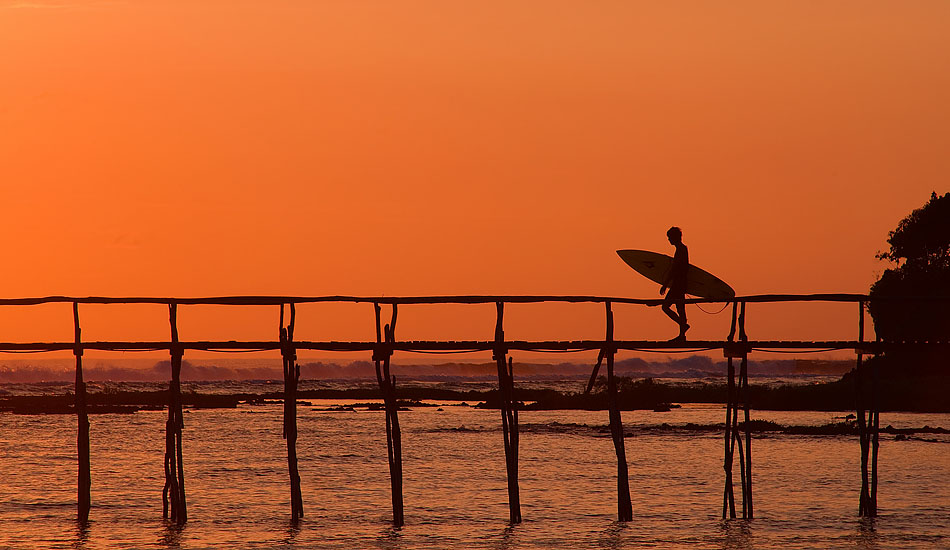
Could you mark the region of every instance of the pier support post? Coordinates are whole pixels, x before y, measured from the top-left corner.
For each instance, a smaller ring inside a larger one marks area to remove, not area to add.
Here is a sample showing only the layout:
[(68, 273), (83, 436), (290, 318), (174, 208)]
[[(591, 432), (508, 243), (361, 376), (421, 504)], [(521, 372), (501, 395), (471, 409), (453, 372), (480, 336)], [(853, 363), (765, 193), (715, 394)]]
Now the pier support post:
[[(870, 382), (866, 380), (866, 366), (863, 362), (863, 355), (860, 348), (857, 353), (855, 372), (855, 403), (861, 453), (861, 487), (859, 497), (859, 517), (875, 517), (877, 513), (876, 499), (877, 495), (877, 471), (879, 440), (878, 380), (877, 363), (872, 366), (873, 371)], [(865, 302), (859, 304), (858, 342), (864, 343)], [(870, 385), (870, 403), (866, 407), (866, 395), (868, 391), (867, 385)]]
[(375, 364), (377, 379), (385, 404), (388, 459), (390, 472), (394, 526), (398, 528), (404, 526), (404, 510), (402, 486), (403, 482), (401, 440), (401, 433), (398, 417), (398, 410), (395, 392), (396, 377), (390, 375), (390, 362), (393, 351), (394, 333), (397, 317), (397, 304), (393, 303), (391, 322), (383, 327), (381, 335), (380, 307), (378, 303), (374, 303), (376, 322), (377, 345), (373, 357)]
[(624, 436), (621, 416), (617, 396), (617, 387), (614, 372), (614, 357), (616, 350), (613, 337), (614, 327), (614, 320), (610, 301), (606, 301), (605, 305), (606, 311), (606, 330), (605, 347), (607, 367), (608, 389), (608, 403), (610, 427), (618, 464), (617, 486), (618, 492), (618, 521), (632, 521), (632, 506), (630, 496), (628, 473), (628, 467), (625, 454)]
[[(741, 402), (744, 410), (744, 425), (745, 447), (744, 458), (740, 448), (743, 442), (739, 441), (740, 451), (740, 460), (744, 460), (744, 468), (741, 468), (741, 474), (743, 490), (743, 519), (752, 519), (754, 515), (753, 503), (752, 474), (751, 422), (750, 413), (750, 406), (748, 398), (748, 364), (747, 355), (744, 355), (741, 360), (737, 400), (736, 406)], [(738, 439), (738, 426), (736, 434)]]
[[(751, 428), (748, 398), (747, 356), (745, 351), (740, 351), (740, 367), (737, 379), (734, 361), (734, 350), (727, 350), (727, 396), (724, 441), (724, 460), (723, 465), (725, 476), (722, 516), (726, 520), (727, 509), (730, 518), (737, 518), (736, 513), (733, 480), (733, 463), (737, 450), (740, 469), (740, 487), (742, 499), (742, 519), (749, 519), (753, 518), (751, 460)], [(741, 407), (744, 411), (744, 422), (740, 424), (738, 414)], [(743, 442), (742, 431), (746, 437)]]
[(859, 432), (860, 453), (861, 461), (861, 486), (859, 496), (859, 517), (873, 517), (869, 487), (869, 474), (868, 467), (869, 451), (868, 447), (869, 439), (869, 432), (865, 415), (863, 369), (863, 357), (860, 351), (857, 355), (855, 372), (856, 416)]
[(187, 511), (185, 494), (182, 449), (182, 437), (183, 421), (180, 380), (183, 352), (179, 342), (177, 323), (177, 303), (169, 303), (169, 315), (171, 330), (171, 376), (169, 388), (169, 407), (166, 425), (165, 474), (165, 485), (163, 491), (163, 517), (168, 518), (170, 509), (170, 519), (180, 525), (187, 521)]
[(74, 346), (73, 351), (76, 360), (75, 383), (75, 407), (78, 424), (77, 440), (78, 474), (77, 487), (78, 519), (81, 524), (87, 523), (91, 504), (91, 478), (89, 432), (89, 423), (87, 410), (86, 391), (83, 374), (82, 364), (83, 348), (81, 344), (81, 331), (79, 318), (78, 303), (73, 301), (74, 335)]
[(503, 325), (504, 302), (496, 302), (497, 316), (493, 354), (493, 358), (496, 362), (498, 374), (500, 407), (502, 420), (506, 466), (509, 503), (509, 522), (513, 524), (522, 523), (518, 477), (519, 431), (517, 405), (513, 398), (514, 385), (513, 380), (513, 362), (509, 356), (506, 364), (507, 347), (505, 347)]
[[(725, 476), (722, 515), (723, 520), (727, 517), (727, 509), (730, 518), (736, 518), (735, 501), (733, 483), (733, 461), (737, 450), (740, 467), (740, 485), (742, 500), (742, 519), (753, 519), (751, 432), (750, 406), (748, 399), (748, 348), (744, 344), (748, 339), (745, 330), (745, 303), (740, 304), (734, 303), (732, 323), (728, 341), (733, 343), (738, 328), (739, 339), (743, 344), (727, 347), (724, 351), (727, 359), (727, 391), (724, 442), (724, 458), (723, 465)], [(745, 415), (741, 431), (738, 414), (741, 406)], [(740, 366), (737, 380), (734, 358), (740, 359)], [(741, 432), (744, 432), (744, 442)]]
[(296, 349), (293, 344), (293, 339), (295, 320), (295, 303), (290, 303), (290, 320), (288, 325), (284, 327), (284, 303), (280, 309), (280, 329), (279, 333), (283, 366), (284, 384), (283, 436), (287, 443), (287, 458), (291, 492), (291, 505), (292, 521), (296, 522), (303, 517), (303, 508), (296, 445), (298, 432), (296, 411), (297, 391), (300, 373), (300, 368), (296, 361)]
[(871, 400), (871, 409), (872, 413), (871, 424), (871, 467), (870, 490), (870, 508), (873, 513), (873, 517), (877, 515), (878, 462), (879, 442), (879, 415), (880, 411), (879, 396), (879, 364), (877, 360), (872, 363)]
[(732, 356), (727, 356), (727, 390), (724, 439), (724, 456), (723, 467), (725, 476), (722, 513), (722, 519), (727, 519), (727, 509), (730, 518), (736, 518), (733, 478), (733, 456), (735, 445), (735, 435), (733, 425), (733, 421), (735, 406), (735, 370)]

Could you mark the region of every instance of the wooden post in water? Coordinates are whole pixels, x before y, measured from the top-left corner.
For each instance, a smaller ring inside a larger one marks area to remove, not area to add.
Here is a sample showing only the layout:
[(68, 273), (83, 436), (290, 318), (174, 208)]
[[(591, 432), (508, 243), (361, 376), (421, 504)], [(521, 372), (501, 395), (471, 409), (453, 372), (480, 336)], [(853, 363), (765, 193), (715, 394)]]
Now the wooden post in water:
[[(744, 349), (740, 365), (739, 383), (736, 398), (736, 407), (740, 399), (743, 405), (744, 415), (745, 457), (740, 449), (740, 460), (744, 459), (744, 467), (742, 471), (743, 497), (743, 519), (750, 519), (754, 517), (753, 510), (752, 467), (751, 430), (750, 406), (748, 396), (748, 349)], [(749, 341), (746, 331), (746, 303), (742, 302), (739, 319), (739, 328), (740, 340), (745, 343)], [(741, 440), (739, 444), (741, 448)]]
[[(733, 460), (737, 436), (736, 419), (735, 370), (733, 359), (736, 355), (736, 350), (727, 347), (724, 351), (727, 359), (727, 388), (724, 437), (724, 453), (723, 466), (725, 479), (724, 486), (722, 513), (722, 519), (726, 519), (728, 513), (730, 518), (736, 518), (733, 476)], [(736, 334), (738, 313), (738, 302), (733, 302), (730, 333), (727, 338), (727, 342), (733, 342)]]
[[(752, 468), (751, 431), (750, 406), (748, 399), (748, 363), (747, 354), (744, 354), (741, 360), (737, 400), (741, 399), (744, 411), (745, 452), (744, 457), (740, 447), (743, 443), (739, 442), (740, 450), (740, 460), (744, 460), (744, 465), (741, 469), (743, 490), (743, 519), (750, 519), (754, 517), (753, 509)], [(736, 428), (738, 437), (738, 425)]]
[(617, 399), (617, 387), (614, 372), (614, 357), (616, 350), (613, 337), (614, 327), (614, 321), (610, 300), (605, 303), (606, 309), (606, 355), (608, 379), (608, 403), (610, 427), (618, 463), (617, 487), (618, 491), (618, 521), (632, 521), (632, 507), (629, 488), (628, 469), (625, 453), (624, 436), (621, 416)]
[[(738, 329), (738, 336), (741, 343), (724, 349), (727, 360), (727, 399), (724, 442), (724, 456), (725, 484), (723, 502), (722, 518), (725, 519), (728, 510), (730, 519), (736, 517), (733, 487), (733, 460), (737, 450), (740, 467), (740, 482), (742, 501), (742, 519), (749, 519), (753, 518), (750, 408), (748, 397), (748, 339), (745, 329), (745, 302), (740, 306), (734, 302), (732, 324), (728, 339), (730, 343), (734, 341)], [(743, 430), (740, 430), (740, 424), (738, 415), (740, 406), (744, 412)], [(734, 358), (740, 359), (738, 378), (736, 376)], [(746, 434), (743, 442), (742, 431)]]
[[(876, 371), (872, 376), (871, 385), (871, 401), (870, 406), (866, 408), (865, 398), (866, 390), (865, 369), (862, 350), (857, 351), (855, 374), (855, 401), (861, 453), (861, 488), (859, 496), (859, 517), (873, 517), (877, 516), (876, 501), (877, 465), (878, 432), (877, 391)], [(864, 302), (859, 302), (858, 342), (864, 342)], [(869, 472), (869, 457), (871, 462), (871, 471)], [(874, 448), (872, 452), (872, 439)]]
[[(871, 378), (871, 411), (869, 417), (869, 426), (871, 441), (871, 466), (869, 500), (872, 518), (877, 515), (878, 456), (879, 448), (879, 415), (880, 411), (879, 394), (879, 362), (873, 360)], [(863, 342), (865, 337), (864, 331), (865, 311), (865, 303), (860, 301), (859, 336), (859, 341)]]
[(747, 500), (746, 493), (746, 471), (744, 453), (738, 418), (739, 406), (739, 392), (738, 388), (741, 384), (741, 374), (738, 381), (733, 388), (733, 400), (731, 425), (733, 433), (731, 440), (732, 447), (730, 451), (731, 456), (735, 456), (735, 452), (738, 451), (738, 459), (740, 467), (740, 487), (742, 498), (742, 516), (745, 520), (747, 511), (746, 504)]
[(300, 373), (300, 368), (296, 361), (296, 350), (293, 344), (293, 339), (295, 320), (295, 303), (290, 303), (290, 320), (288, 326), (284, 327), (284, 303), (280, 308), (280, 338), (284, 380), (283, 436), (287, 443), (287, 458), (291, 492), (291, 503), (292, 521), (296, 522), (303, 517), (303, 509), (296, 446), (298, 432), (296, 411), (297, 389)]
[(91, 478), (89, 432), (89, 423), (87, 410), (86, 389), (83, 376), (82, 363), (83, 349), (81, 343), (81, 331), (79, 318), (78, 303), (73, 301), (74, 335), (75, 344), (73, 350), (76, 361), (75, 384), (75, 408), (78, 422), (77, 445), (78, 467), (78, 481), (77, 486), (78, 500), (78, 519), (81, 524), (87, 523), (91, 504)]
[[(740, 487), (742, 499), (742, 519), (749, 519), (751, 496), (750, 490), (751, 464), (747, 459), (749, 447), (744, 450), (738, 415), (741, 404), (744, 403), (745, 395), (744, 389), (746, 381), (743, 376), (746, 371), (746, 351), (742, 350), (739, 355), (740, 361), (740, 372), (737, 380), (733, 357), (728, 358), (728, 372), (729, 381), (728, 385), (727, 436), (727, 488), (730, 499), (730, 518), (736, 518), (732, 482), (732, 463), (737, 451), (740, 470)], [(748, 422), (746, 422), (746, 432), (748, 432)], [(722, 515), (725, 519), (725, 507)]]
[(733, 454), (735, 446), (735, 435), (733, 427), (733, 421), (735, 405), (735, 370), (733, 362), (733, 358), (730, 354), (727, 358), (727, 389), (724, 438), (724, 457), (723, 466), (725, 477), (722, 513), (722, 519), (726, 519), (728, 510), (729, 518), (736, 518), (733, 481)]
[(871, 517), (870, 507), (868, 461), (868, 443), (863, 390), (863, 356), (859, 350), (856, 357), (855, 379), (855, 393), (856, 419), (858, 424), (861, 459), (861, 485), (859, 497), (859, 517)]
[(171, 376), (169, 388), (169, 407), (166, 425), (165, 474), (165, 485), (163, 491), (163, 517), (168, 518), (170, 505), (170, 518), (181, 526), (187, 521), (187, 511), (185, 495), (182, 450), (182, 439), (183, 419), (180, 380), (183, 352), (179, 342), (177, 323), (177, 304), (172, 302), (169, 306), (169, 314), (171, 330)]
[(879, 418), (880, 408), (878, 387), (879, 385), (879, 362), (875, 360), (872, 364), (872, 373), (871, 408), (873, 412), (873, 418), (871, 424), (871, 461), (870, 498), (870, 506), (873, 516), (877, 516), (877, 496), (878, 474), (879, 432)]
[(506, 365), (507, 349), (504, 342), (503, 320), (504, 308), (504, 302), (496, 302), (497, 317), (494, 342), (493, 357), (497, 366), (499, 385), (499, 396), (502, 421), (506, 466), (509, 503), (509, 520), (511, 524), (521, 523), (520, 493), (518, 479), (519, 432), (517, 406), (513, 398), (513, 362), (509, 357)]
[(392, 303), (392, 315), (390, 324), (385, 325), (381, 335), (380, 307), (378, 303), (374, 303), (376, 322), (377, 344), (373, 358), (375, 363), (377, 378), (384, 399), (386, 415), (387, 448), (391, 480), (391, 485), (394, 526), (398, 528), (404, 526), (404, 509), (402, 487), (403, 482), (401, 440), (401, 433), (398, 417), (398, 409), (395, 394), (395, 377), (390, 375), (390, 362), (393, 351), (394, 333), (397, 317), (397, 305)]

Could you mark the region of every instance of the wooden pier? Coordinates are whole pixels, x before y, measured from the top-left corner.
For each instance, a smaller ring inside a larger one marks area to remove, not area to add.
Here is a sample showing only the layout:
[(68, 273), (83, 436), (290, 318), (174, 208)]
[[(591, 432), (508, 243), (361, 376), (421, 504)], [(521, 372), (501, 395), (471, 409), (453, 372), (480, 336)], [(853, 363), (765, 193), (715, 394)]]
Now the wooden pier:
[[(295, 521), (304, 516), (297, 459), (296, 393), (300, 372), (296, 354), (300, 350), (335, 352), (371, 352), (384, 407), (394, 526), (404, 525), (401, 435), (395, 394), (396, 378), (390, 374), (390, 362), (394, 352), (468, 352), (491, 351), (497, 364), (508, 489), (510, 523), (521, 523), (518, 465), (519, 435), (518, 404), (514, 397), (514, 364), (509, 352), (554, 352), (599, 350), (599, 360), (592, 370), (590, 389), (604, 360), (606, 364), (608, 418), (617, 461), (618, 520), (629, 521), (633, 517), (622, 421), (617, 401), (614, 356), (619, 351), (655, 351), (688, 352), (721, 350), (727, 360), (727, 400), (725, 412), (722, 518), (738, 516), (734, 492), (733, 465), (736, 452), (740, 466), (741, 517), (751, 519), (754, 515), (750, 403), (748, 399), (748, 356), (755, 351), (786, 351), (853, 350), (856, 354), (855, 410), (860, 433), (861, 483), (858, 512), (871, 518), (877, 514), (879, 427), (878, 373), (863, 362), (864, 356), (911, 348), (936, 347), (950, 349), (950, 342), (890, 342), (865, 340), (865, 318), (870, 296), (857, 294), (773, 295), (740, 296), (733, 299), (730, 332), (722, 340), (683, 341), (615, 340), (613, 308), (617, 303), (657, 307), (663, 300), (589, 296), (417, 296), (413, 297), (295, 296), (236, 296), (201, 298), (97, 297), (55, 297), (0, 299), (0, 306), (72, 303), (75, 340), (67, 342), (0, 343), (0, 352), (44, 352), (70, 349), (76, 357), (75, 410), (77, 415), (78, 491), (78, 516), (81, 523), (88, 519), (91, 504), (90, 489), (89, 425), (81, 359), (86, 350), (115, 351), (169, 351), (171, 360), (162, 514), (181, 525), (187, 521), (182, 440), (183, 421), (180, 382), (182, 359), (185, 351), (281, 351), (284, 379), (283, 436), (287, 442), (291, 518)], [(801, 341), (751, 340), (746, 333), (746, 309), (750, 303), (821, 302), (854, 303), (858, 310), (857, 334), (854, 340)], [(506, 340), (504, 329), (504, 305), (546, 302), (599, 303), (605, 307), (604, 340), (542, 341)], [(395, 335), (398, 306), (406, 304), (496, 304), (496, 320), (493, 339), (464, 341), (399, 341)], [(179, 307), (193, 305), (279, 306), (280, 324), (275, 341), (181, 341), (178, 336)], [(149, 341), (81, 341), (80, 306), (86, 304), (160, 304), (169, 307), (170, 340)], [(295, 341), (296, 305), (333, 302), (373, 304), (376, 340), (358, 341)], [(391, 315), (388, 325), (381, 322), (382, 306), (389, 306)], [(710, 303), (714, 300), (688, 299), (687, 304)], [(285, 326), (285, 310), (289, 305), (289, 321)], [(905, 297), (900, 300), (927, 300), (919, 297)]]

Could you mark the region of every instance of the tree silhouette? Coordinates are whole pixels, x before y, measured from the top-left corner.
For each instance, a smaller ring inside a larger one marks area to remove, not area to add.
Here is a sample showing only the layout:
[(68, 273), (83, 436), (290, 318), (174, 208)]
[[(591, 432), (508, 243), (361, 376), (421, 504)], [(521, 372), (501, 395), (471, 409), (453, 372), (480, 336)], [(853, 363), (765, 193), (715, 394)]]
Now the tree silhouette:
[[(895, 263), (893, 267), (886, 270), (870, 290), (871, 298), (886, 298), (872, 301), (869, 307), (877, 336), (886, 341), (950, 341), (950, 233), (950, 193), (939, 196), (934, 192), (927, 203), (904, 218), (888, 238), (889, 250), (878, 254), (878, 258)], [(907, 372), (933, 373), (947, 366), (948, 359), (937, 352), (912, 351), (886, 354), (887, 363)], [(905, 300), (887, 299), (906, 296)]]

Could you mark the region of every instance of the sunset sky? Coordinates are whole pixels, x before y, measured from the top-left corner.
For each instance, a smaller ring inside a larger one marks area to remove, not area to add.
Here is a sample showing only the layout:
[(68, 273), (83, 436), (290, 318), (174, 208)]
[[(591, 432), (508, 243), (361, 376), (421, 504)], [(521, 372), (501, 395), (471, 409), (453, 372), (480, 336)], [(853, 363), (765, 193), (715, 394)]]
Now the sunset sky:
[[(359, 295), (474, 294), (589, 294), (654, 298), (659, 289), (624, 265), (614, 250), (636, 248), (672, 253), (664, 231), (681, 225), (692, 262), (730, 282), (740, 295), (764, 293), (865, 292), (887, 265), (873, 258), (901, 218), (950, 186), (950, 2), (698, 2), (188, 1), (0, 0), (0, 230), (5, 238), (0, 296), (83, 295), (209, 296), (238, 294)], [(749, 321), (752, 338), (854, 338), (856, 306), (751, 306)], [(600, 306), (540, 306), (511, 309), (509, 338), (599, 338), (604, 332)], [(401, 309), (397, 338), (491, 338), (493, 306)], [(191, 308), (182, 312), (182, 338), (275, 338), (276, 310)], [(168, 318), (161, 307), (84, 307), (85, 337), (166, 339)], [(301, 307), (300, 339), (374, 339), (371, 306)], [(0, 309), (0, 340), (72, 339), (71, 314), (66, 305)], [(620, 308), (618, 338), (671, 338), (677, 329), (658, 309)], [(728, 330), (728, 315), (711, 316), (690, 308), (691, 338), (722, 338)]]

